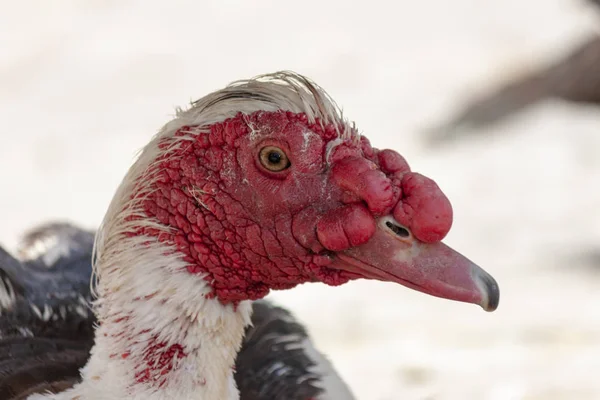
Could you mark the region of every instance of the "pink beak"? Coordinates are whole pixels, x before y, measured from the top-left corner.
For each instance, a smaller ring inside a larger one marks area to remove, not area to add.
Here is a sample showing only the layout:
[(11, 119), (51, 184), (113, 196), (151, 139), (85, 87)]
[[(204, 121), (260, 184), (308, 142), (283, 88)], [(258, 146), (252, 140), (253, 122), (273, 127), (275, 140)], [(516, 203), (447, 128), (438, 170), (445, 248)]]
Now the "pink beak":
[(441, 242), (433, 243), (424, 243), (415, 238), (410, 231), (401, 225), (391, 216), (386, 216), (377, 220), (377, 227), (375, 233), (366, 243), (338, 253), (332, 267), (346, 271), (350, 276), (394, 282), (437, 297), (477, 304), (487, 311), (494, 311), (499, 305), (499, 288), (494, 278), (467, 258)]

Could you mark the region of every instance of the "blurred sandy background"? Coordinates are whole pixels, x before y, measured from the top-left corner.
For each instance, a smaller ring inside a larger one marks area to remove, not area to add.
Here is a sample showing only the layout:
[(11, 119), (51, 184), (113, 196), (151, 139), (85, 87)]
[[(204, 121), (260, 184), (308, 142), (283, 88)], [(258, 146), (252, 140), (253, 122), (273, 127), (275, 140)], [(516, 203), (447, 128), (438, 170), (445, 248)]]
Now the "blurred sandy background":
[(330, 356), (361, 400), (436, 400), (459, 399), (508, 400), (600, 399), (600, 267), (583, 256), (600, 248), (600, 111), (549, 101), (493, 128), (494, 134), (435, 150), (424, 147), (418, 132), (455, 111), (471, 93), (557, 57), (600, 27), (600, 15), (576, 0), (514, 0), (490, 1), (472, 0), (372, 1), (352, 3), (339, 0), (288, 2), (270, 0), (150, 1), (146, 0), (0, 1), (0, 243), (13, 249), (22, 230), (49, 219), (67, 219), (93, 229), (98, 225), (114, 191), (139, 148), (170, 118), (175, 108), (235, 80), (281, 69), (292, 69), (309, 76), (325, 87), (376, 146), (398, 149), (416, 170), (435, 178), (455, 205), (455, 226), (446, 241), (488, 270), (500, 283), (502, 298), (498, 311), (489, 315), (476, 307), (432, 298), (389, 284), (362, 281), (334, 289), (312, 284), (273, 296), (305, 321), (321, 349)]

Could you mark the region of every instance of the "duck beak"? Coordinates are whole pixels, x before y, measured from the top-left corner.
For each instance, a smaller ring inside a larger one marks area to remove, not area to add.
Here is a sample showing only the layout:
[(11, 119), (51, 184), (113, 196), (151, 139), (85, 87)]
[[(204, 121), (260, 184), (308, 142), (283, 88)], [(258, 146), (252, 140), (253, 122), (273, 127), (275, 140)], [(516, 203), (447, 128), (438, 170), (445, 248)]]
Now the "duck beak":
[(493, 277), (467, 258), (441, 242), (433, 243), (425, 243), (418, 240), (405, 228), (401, 226), (389, 215), (378, 220), (375, 234), (365, 244), (337, 253), (332, 267), (342, 270), (352, 277), (394, 282), (434, 296), (464, 302), (478, 304), (486, 311), (494, 311), (499, 305), (499, 287)]

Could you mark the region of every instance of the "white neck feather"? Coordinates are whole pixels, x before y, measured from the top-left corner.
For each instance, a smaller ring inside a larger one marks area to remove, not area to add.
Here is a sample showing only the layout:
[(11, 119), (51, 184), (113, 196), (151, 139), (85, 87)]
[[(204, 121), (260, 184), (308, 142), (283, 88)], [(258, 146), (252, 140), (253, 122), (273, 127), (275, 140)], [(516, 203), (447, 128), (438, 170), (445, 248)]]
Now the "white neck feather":
[[(89, 361), (82, 371), (83, 382), (72, 389), (57, 395), (46, 396), (34, 395), (28, 399), (85, 400), (160, 399), (237, 400), (239, 396), (233, 377), (235, 358), (241, 344), (245, 326), (250, 323), (251, 305), (250, 301), (242, 302), (236, 307), (223, 305), (216, 299), (205, 297), (211, 290), (201, 276), (189, 274), (185, 268), (186, 264), (168, 247), (148, 236), (128, 239), (147, 243), (136, 247), (127, 255), (131, 262), (126, 268), (119, 268), (115, 265), (97, 265), (103, 271), (97, 289), (101, 299), (96, 305), (100, 325), (96, 331), (95, 344)], [(138, 383), (139, 377), (151, 365), (155, 365), (166, 350), (174, 344), (180, 345), (174, 353), (185, 354), (179, 358), (177, 354), (163, 355), (162, 360), (169, 360), (165, 368), (154, 368), (146, 382)], [(164, 347), (155, 351), (149, 362), (145, 355), (150, 347), (158, 343), (164, 343)]]

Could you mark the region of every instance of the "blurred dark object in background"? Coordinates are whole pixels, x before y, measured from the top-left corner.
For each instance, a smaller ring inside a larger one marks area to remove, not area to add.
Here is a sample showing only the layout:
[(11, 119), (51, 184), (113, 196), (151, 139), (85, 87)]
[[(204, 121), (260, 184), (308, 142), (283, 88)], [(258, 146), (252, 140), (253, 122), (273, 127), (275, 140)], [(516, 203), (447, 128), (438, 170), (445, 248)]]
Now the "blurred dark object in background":
[[(433, 146), (457, 140), (471, 131), (489, 126), (525, 109), (529, 106), (547, 99), (554, 98), (575, 103), (600, 105), (600, 35), (595, 35), (562, 58), (542, 69), (507, 83), (505, 85), (475, 99), (447, 121), (429, 130), (425, 134), (427, 143)], [(600, 0), (588, 0), (589, 2), (600, 8)]]

